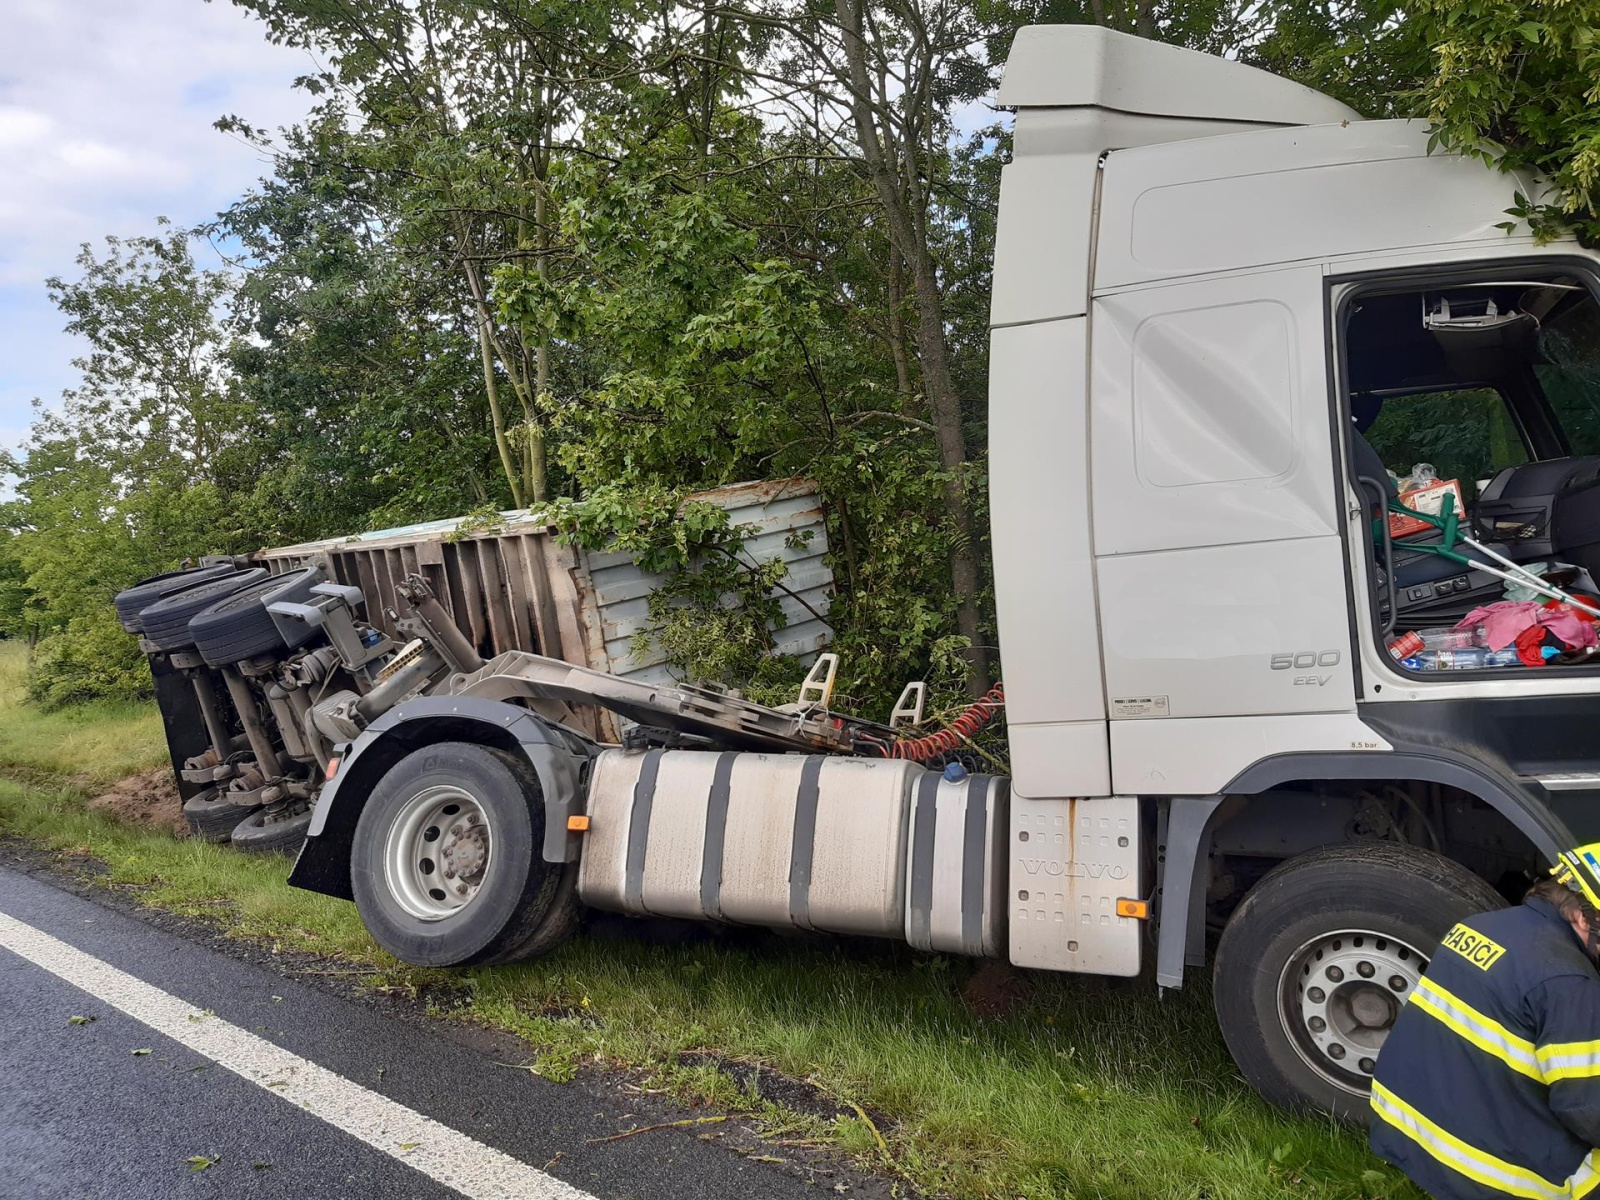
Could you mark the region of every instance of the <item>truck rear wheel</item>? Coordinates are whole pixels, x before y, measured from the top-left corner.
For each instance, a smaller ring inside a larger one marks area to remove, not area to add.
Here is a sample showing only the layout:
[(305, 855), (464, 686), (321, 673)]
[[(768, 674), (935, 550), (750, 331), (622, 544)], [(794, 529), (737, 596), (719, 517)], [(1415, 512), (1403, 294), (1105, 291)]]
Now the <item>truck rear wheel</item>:
[(1365, 1122), (1371, 1076), (1381, 1045), (1446, 931), (1465, 916), (1505, 906), (1502, 898), (1486, 882), (1447, 858), (1415, 847), (1376, 842), (1345, 844), (1307, 853), (1281, 864), (1251, 889), (1224, 930), (1215, 961), (1214, 995), (1219, 1024), (1232, 1055), (1247, 1081), (1270, 1102), (1290, 1110), (1323, 1110), (1350, 1121)]
[(575, 865), (545, 863), (540, 852), (544, 835), (544, 807), (538, 777), (526, 759), (471, 743), (447, 742), (421, 748), (395, 764), (373, 789), (356, 826), (351, 858), (353, 896), (366, 927), (381, 945), (403, 961), (423, 966), (459, 966), (511, 961), (548, 951), (575, 927)]

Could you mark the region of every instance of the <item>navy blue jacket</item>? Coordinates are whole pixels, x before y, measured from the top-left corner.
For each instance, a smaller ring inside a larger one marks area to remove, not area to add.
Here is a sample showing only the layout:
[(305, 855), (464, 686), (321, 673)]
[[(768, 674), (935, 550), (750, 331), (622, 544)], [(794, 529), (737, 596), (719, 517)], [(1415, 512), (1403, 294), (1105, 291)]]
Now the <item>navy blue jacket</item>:
[(1451, 929), (1389, 1035), (1377, 1060), (1372, 1095), (1371, 1148), (1439, 1200), (1502, 1200), (1507, 1195), (1537, 1200), (1584, 1197), (1600, 1183), (1600, 978), (1568, 922), (1550, 904), (1534, 898), (1519, 906), (1473, 917)]

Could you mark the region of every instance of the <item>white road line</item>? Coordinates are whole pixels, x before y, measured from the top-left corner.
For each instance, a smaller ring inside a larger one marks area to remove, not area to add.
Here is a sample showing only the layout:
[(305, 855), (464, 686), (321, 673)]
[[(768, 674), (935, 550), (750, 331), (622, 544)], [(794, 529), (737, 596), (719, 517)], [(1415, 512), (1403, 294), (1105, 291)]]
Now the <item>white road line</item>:
[(203, 1055), (276, 1096), (474, 1200), (595, 1200), (593, 1196), (196, 1007), (18, 920), (0, 912), (0, 945), (153, 1029)]

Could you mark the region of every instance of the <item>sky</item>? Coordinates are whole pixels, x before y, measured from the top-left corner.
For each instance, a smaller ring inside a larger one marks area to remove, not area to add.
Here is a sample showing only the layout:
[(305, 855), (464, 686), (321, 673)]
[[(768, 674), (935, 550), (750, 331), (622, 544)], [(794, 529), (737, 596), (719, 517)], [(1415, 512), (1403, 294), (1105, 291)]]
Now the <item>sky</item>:
[(268, 44), (259, 22), (222, 0), (3, 0), (0, 22), (0, 447), (13, 449), (26, 434), (35, 396), (50, 404), (78, 378), (70, 362), (83, 346), (63, 332), (64, 319), (48, 300), (44, 279), (55, 274), (71, 279), (80, 243), (152, 232), (158, 215), (185, 226), (209, 219), (270, 171), (260, 152), (211, 126), (223, 114), (236, 114), (258, 127), (276, 128), (304, 117), (310, 100), (290, 84), (314, 65), (304, 52)]

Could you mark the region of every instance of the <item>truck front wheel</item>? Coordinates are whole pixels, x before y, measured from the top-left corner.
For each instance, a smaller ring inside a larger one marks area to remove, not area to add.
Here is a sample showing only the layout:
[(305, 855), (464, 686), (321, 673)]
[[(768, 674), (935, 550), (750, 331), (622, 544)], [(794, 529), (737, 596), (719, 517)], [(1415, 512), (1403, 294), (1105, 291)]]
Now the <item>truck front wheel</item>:
[(1307, 853), (1277, 866), (1248, 893), (1223, 932), (1214, 966), (1214, 995), (1219, 1024), (1232, 1055), (1248, 1082), (1270, 1102), (1290, 1110), (1324, 1110), (1349, 1121), (1365, 1122), (1371, 1077), (1379, 1050), (1445, 932), (1463, 917), (1504, 906), (1504, 900), (1480, 878), (1441, 855), (1408, 846), (1379, 842), (1344, 844)]
[(405, 962), (426, 966), (459, 966), (511, 961), (547, 951), (575, 927), (578, 908), (574, 890), (576, 865), (546, 863), (539, 852), (544, 832), (544, 808), (538, 778), (530, 763), (515, 755), (476, 744), (446, 741), (419, 749), (396, 763), (376, 785), (362, 810), (353, 839), (351, 862), (353, 896), (366, 928), (383, 947)]

